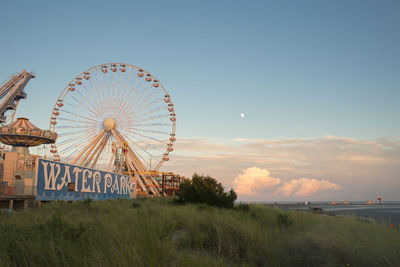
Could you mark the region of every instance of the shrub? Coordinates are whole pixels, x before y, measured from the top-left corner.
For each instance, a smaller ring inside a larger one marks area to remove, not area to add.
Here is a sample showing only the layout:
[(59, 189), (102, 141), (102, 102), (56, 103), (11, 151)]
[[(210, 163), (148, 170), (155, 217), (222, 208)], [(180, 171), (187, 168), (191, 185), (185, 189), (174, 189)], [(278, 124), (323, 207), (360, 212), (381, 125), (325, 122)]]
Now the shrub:
[(224, 186), (215, 179), (209, 176), (199, 175), (195, 173), (191, 180), (187, 180), (181, 183), (180, 188), (178, 195), (178, 202), (185, 203), (203, 203), (214, 206), (228, 208), (233, 208), (234, 201), (236, 200), (237, 196), (234, 190), (232, 189), (228, 192), (224, 192)]
[(140, 208), (141, 207), (141, 203), (135, 201), (135, 202), (132, 203), (131, 207), (136, 208)]
[(278, 226), (282, 227), (286, 227), (290, 226), (293, 222), (292, 221), (289, 217), (287, 213), (279, 213), (277, 216), (277, 220)]
[(88, 198), (86, 199), (82, 202), (86, 205), (90, 206), (91, 202), (92, 204), (93, 199), (92, 198)]
[(251, 208), (249, 204), (243, 204), (241, 203), (237, 205), (236, 208), (241, 211), (245, 212), (249, 212), (251, 209)]

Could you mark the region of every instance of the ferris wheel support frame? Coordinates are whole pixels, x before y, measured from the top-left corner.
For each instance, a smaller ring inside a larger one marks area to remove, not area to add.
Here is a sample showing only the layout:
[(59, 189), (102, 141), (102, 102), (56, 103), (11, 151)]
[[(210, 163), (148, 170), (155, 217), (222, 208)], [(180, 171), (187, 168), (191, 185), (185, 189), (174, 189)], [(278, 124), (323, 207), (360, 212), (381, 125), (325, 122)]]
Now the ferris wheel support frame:
[[(127, 145), (127, 150), (125, 154), (128, 159), (128, 165), (127, 163), (128, 168), (137, 172), (145, 172), (147, 171), (143, 164), (130, 147), (131, 146)], [(152, 193), (156, 196), (160, 196), (160, 191), (158, 187), (158, 183), (153, 179), (149, 178), (144, 175), (142, 175), (138, 174), (138, 179), (137, 179), (142, 189), (148, 187)], [(111, 129), (112, 134), (120, 145), (124, 145), (128, 143), (126, 141), (123, 137), (117, 130)]]

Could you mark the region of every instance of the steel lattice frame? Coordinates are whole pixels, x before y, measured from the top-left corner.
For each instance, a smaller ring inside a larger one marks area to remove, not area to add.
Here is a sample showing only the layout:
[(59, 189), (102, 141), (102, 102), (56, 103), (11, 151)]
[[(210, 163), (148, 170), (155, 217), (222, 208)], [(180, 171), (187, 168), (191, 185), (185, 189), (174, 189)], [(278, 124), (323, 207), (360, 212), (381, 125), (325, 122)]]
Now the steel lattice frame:
[(93, 168), (109, 171), (118, 171), (117, 163), (123, 161), (129, 171), (144, 172), (151, 170), (158, 171), (165, 160), (169, 161), (169, 154), (173, 149), (173, 144), (175, 140), (175, 132), (176, 118), (173, 104), (168, 93), (158, 79), (145, 70), (133, 65), (122, 63), (109, 63), (93, 67), (79, 74), (63, 89), (54, 106), (50, 120), (50, 129), (58, 133), (59, 137), (56, 144), (51, 145), (50, 150), (55, 159)]

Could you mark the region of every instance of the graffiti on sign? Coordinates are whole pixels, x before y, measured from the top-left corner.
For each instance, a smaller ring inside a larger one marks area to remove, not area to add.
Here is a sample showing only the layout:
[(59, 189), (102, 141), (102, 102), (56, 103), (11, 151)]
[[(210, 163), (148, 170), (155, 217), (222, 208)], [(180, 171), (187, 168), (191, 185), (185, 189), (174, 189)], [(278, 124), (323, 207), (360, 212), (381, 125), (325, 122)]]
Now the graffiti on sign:
[(123, 198), (129, 198), (134, 188), (134, 184), (129, 176), (122, 175), (74, 165), (53, 161), (42, 159), (38, 159), (37, 176), (37, 200), (83, 200), (89, 198), (96, 200)]

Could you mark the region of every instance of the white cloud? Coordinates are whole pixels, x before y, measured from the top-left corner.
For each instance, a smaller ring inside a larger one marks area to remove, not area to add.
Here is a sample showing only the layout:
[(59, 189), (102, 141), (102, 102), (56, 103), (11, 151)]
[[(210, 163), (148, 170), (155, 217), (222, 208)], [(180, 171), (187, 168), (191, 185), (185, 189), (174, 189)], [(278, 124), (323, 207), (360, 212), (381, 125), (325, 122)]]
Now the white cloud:
[(326, 180), (321, 180), (305, 178), (300, 179), (293, 179), (288, 182), (284, 182), (282, 186), (277, 189), (276, 194), (279, 194), (287, 196), (292, 196), (290, 195), (299, 196), (308, 196), (317, 192), (321, 191), (334, 190), (338, 190), (343, 188), (339, 185)]
[(280, 184), (280, 178), (275, 178), (271, 176), (268, 170), (255, 167), (246, 169), (242, 171), (233, 182), (233, 186), (236, 192), (240, 195), (254, 195), (262, 193), (265, 190)]

